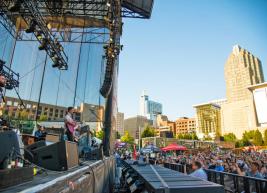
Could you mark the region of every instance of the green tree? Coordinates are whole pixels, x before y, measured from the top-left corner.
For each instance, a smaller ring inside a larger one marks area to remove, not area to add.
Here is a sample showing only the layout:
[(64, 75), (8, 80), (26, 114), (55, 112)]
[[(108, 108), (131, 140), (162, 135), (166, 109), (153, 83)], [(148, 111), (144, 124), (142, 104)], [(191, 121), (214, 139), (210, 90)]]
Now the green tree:
[(134, 142), (134, 138), (130, 135), (128, 131), (125, 131), (124, 135), (122, 136), (121, 137), (121, 141), (126, 143), (133, 144)]
[(120, 133), (117, 131), (116, 132), (116, 139), (120, 139), (121, 137)]
[(257, 129), (254, 133), (253, 140), (253, 144), (258, 146), (262, 145), (263, 141), (263, 140), (261, 132)]
[(245, 131), (243, 134), (242, 139), (243, 146), (248, 146), (252, 144), (255, 131), (253, 130), (249, 131)]
[(179, 139), (184, 139), (184, 135), (180, 133), (176, 135), (176, 138)]
[(224, 141), (233, 142), (235, 142), (237, 139), (234, 133), (229, 133), (227, 134), (226, 134), (222, 137), (224, 137)]
[(96, 137), (99, 139), (103, 140), (104, 135), (104, 131), (102, 130), (98, 130), (100, 131), (96, 132)]
[(211, 141), (212, 139), (212, 137), (208, 136), (206, 136), (206, 138), (205, 136), (203, 140), (206, 141)]
[(264, 145), (266, 145), (267, 147), (267, 129), (265, 129), (264, 134)]
[(191, 134), (192, 136), (192, 140), (198, 140), (198, 138), (196, 134), (197, 133), (193, 133)]
[(155, 135), (155, 129), (149, 126), (146, 126), (146, 127), (142, 133), (141, 136), (142, 138), (149, 137), (154, 137)]
[(26, 110), (21, 110), (23, 111), (19, 111), (18, 118), (21, 120), (28, 120), (29, 114)]
[(47, 121), (48, 119), (49, 118), (45, 115), (43, 114), (39, 116), (41, 117), (37, 120), (42, 121)]

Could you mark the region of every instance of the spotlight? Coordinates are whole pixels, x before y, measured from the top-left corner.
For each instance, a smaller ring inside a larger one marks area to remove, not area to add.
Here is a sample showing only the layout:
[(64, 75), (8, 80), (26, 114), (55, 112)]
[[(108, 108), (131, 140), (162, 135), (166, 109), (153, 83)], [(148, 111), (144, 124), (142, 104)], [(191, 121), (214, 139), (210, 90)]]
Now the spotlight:
[(42, 40), (43, 38), (43, 37), (40, 31), (37, 31), (36, 33), (36, 37), (38, 40)]
[(41, 45), (37, 48), (40, 50), (45, 50), (47, 46), (48, 41), (45, 37), (44, 39), (42, 39)]
[(51, 58), (53, 62), (54, 62), (58, 61), (58, 57), (54, 54), (56, 53), (52, 53), (52, 57)]
[(109, 7), (111, 6), (111, 5), (108, 1), (106, 5)]
[(15, 0), (11, 2), (8, 8), (9, 11), (12, 12), (19, 12), (21, 7), (21, 0)]
[(27, 33), (33, 33), (37, 24), (35, 20), (33, 18), (30, 22), (30, 23), (29, 27), (24, 31)]
[(63, 46), (59, 43), (57, 39), (56, 38), (55, 43), (56, 45), (60, 51), (63, 51), (64, 50)]
[(58, 61), (58, 58), (57, 61), (54, 62), (52, 66), (53, 68), (57, 68), (61, 67)]
[(52, 68), (53, 66), (53, 68), (60, 67), (60, 64), (58, 58), (55, 54), (56, 53), (53, 53), (51, 59), (53, 62)]

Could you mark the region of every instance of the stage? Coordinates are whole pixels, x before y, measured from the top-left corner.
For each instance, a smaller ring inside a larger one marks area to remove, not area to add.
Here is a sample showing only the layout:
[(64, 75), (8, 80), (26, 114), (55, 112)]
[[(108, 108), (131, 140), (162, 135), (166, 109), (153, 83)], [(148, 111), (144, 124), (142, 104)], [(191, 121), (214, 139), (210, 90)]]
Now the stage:
[(8, 188), (0, 192), (6, 192), (11, 193), (15, 192), (32, 193), (38, 192), (53, 193), (63, 192), (65, 193), (69, 192), (82, 193), (103, 193), (101, 192), (109, 193), (113, 187), (113, 183), (115, 179), (115, 161), (113, 157), (111, 157), (100, 160), (81, 162), (80, 166), (76, 167), (64, 172), (60, 172), (50, 171), (35, 176), (33, 181), (19, 185)]

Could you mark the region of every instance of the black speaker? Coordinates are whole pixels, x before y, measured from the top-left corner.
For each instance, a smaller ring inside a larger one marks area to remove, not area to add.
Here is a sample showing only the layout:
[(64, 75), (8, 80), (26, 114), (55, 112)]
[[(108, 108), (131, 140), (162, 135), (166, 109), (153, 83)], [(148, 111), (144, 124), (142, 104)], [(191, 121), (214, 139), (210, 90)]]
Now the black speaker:
[(43, 140), (41, 141), (39, 141), (34, 143), (30, 145), (25, 148), (24, 158), (30, 161), (30, 162), (34, 162), (34, 160), (33, 160), (35, 156), (34, 152), (33, 151), (38, 148), (46, 146), (46, 142)]
[(54, 143), (54, 144), (38, 148), (34, 150), (33, 151), (34, 156), (34, 160), (33, 160), (35, 164), (46, 169), (52, 170), (59, 171), (67, 170), (72, 168), (78, 166), (79, 162), (78, 152), (78, 148), (76, 143), (68, 141), (62, 141), (60, 142)]

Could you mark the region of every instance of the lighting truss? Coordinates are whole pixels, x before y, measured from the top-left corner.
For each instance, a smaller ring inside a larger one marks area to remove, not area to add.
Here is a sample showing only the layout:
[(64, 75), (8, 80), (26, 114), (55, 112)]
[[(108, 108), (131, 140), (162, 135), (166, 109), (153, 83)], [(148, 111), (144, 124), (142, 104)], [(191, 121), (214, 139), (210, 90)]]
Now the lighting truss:
[[(64, 70), (68, 69), (67, 61), (68, 59), (62, 48), (61, 50), (62, 46), (56, 40), (56, 38), (51, 32), (48, 28), (46, 23), (41, 13), (39, 12), (38, 7), (36, 1), (22, 0), (19, 2), (21, 3), (21, 7), (19, 13), (18, 11), (19, 16), (23, 19), (27, 26), (31, 26), (30, 25), (33, 20), (36, 24), (37, 25), (33, 28), (37, 28), (39, 29), (34, 29), (34, 35), (36, 36), (36, 40), (41, 44), (45, 42), (45, 49), (47, 53), (54, 62), (57, 62), (59, 69)], [(4, 15), (8, 17), (8, 16), (12, 14), (8, 9), (8, 8), (12, 2), (13, 1), (3, 1), (1, 4), (1, 10), (3, 10)], [(13, 16), (10, 20), (14, 19), (14, 14)], [(23, 12), (27, 12), (27, 14), (23, 14)]]
[(7, 15), (8, 13), (3, 9), (4, 8), (0, 6), (0, 23), (15, 39), (16, 37), (16, 28), (13, 21), (11, 21), (12, 15)]
[(33, 1), (25, 0), (20, 0), (23, 2), (23, 6), (25, 6), (25, 9), (29, 12), (30, 16), (26, 16), (21, 13), (21, 15), (27, 24), (30, 25), (30, 23), (33, 19), (35, 21), (37, 26), (39, 27), (39, 31), (35, 31), (34, 34), (39, 42), (40, 42), (41, 44), (44, 39), (39, 38), (37, 33), (41, 33), (46, 40), (47, 42), (46, 48), (45, 48), (47, 53), (53, 61), (54, 59), (52, 58), (57, 58), (58, 65), (61, 70), (67, 70), (68, 66), (67, 64), (68, 58), (65, 53), (61, 48), (62, 47), (60, 44), (56, 44), (56, 40), (55, 37), (48, 28), (46, 23), (42, 15), (39, 11), (37, 4)]

